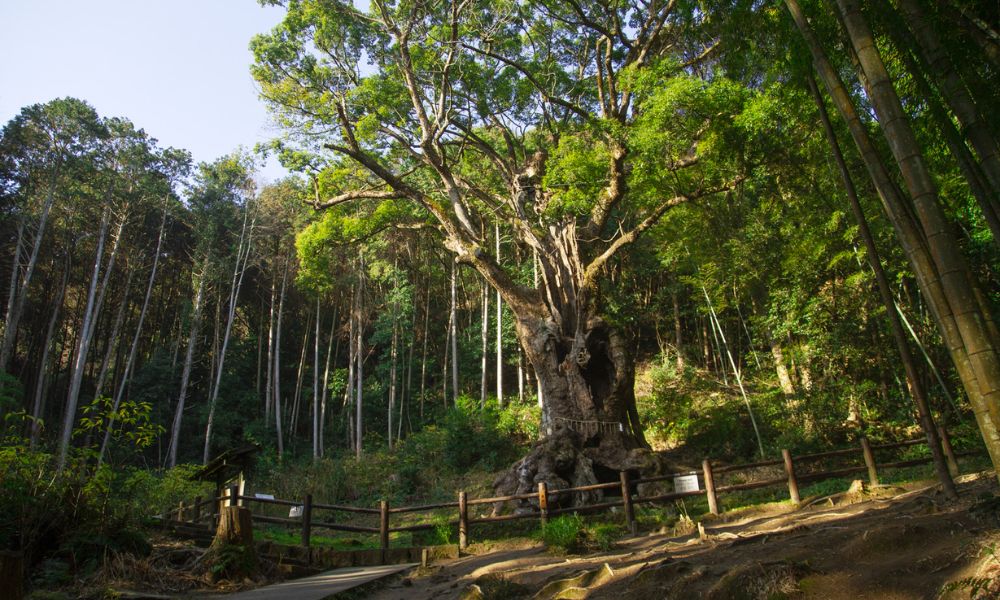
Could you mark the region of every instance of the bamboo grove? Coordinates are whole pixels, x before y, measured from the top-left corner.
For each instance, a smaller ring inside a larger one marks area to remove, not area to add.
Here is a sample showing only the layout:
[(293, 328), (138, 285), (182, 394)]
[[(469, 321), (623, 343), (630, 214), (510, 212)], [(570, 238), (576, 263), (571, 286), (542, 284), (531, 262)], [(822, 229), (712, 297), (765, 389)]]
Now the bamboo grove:
[[(294, 174), (281, 182), (257, 182), (254, 153), (242, 151), (196, 166), (184, 151), (163, 147), (127, 119), (98, 115), (84, 100), (66, 98), (27, 107), (4, 127), (0, 144), (3, 267), (8, 283), (0, 344), (1, 408), (7, 427), (65, 462), (70, 452), (89, 452), (93, 460), (161, 466), (204, 461), (241, 440), (259, 443), (279, 456), (320, 457), (387, 447), (440, 420), (459, 401), (539, 406), (544, 432), (549, 418), (537, 349), (528, 344), (524, 290), (554, 289), (543, 236), (561, 226), (599, 267), (588, 297), (641, 368), (667, 365), (676, 378), (712, 380), (734, 406), (694, 415), (689, 399), (657, 389), (640, 393), (638, 416), (649, 437), (693, 434), (727, 422), (732, 454), (747, 456), (780, 447), (791, 436), (831, 444), (855, 431), (922, 427), (938, 449), (933, 422), (976, 423), (996, 465), (1000, 465), (1000, 337), (996, 325), (1000, 228), (1000, 14), (983, 3), (912, 0), (667, 3), (543, 2), (522, 4), (374, 2), (367, 13), (346, 2), (287, 2), (290, 18), (253, 42), (254, 75), (286, 136), (261, 151), (275, 153)], [(511, 215), (496, 197), (530, 188), (535, 215)], [(413, 40), (399, 30), (405, 22), (428, 34)], [(582, 224), (604, 205), (606, 214), (590, 230)], [(516, 48), (490, 36), (520, 38)], [(509, 182), (494, 164), (511, 164)]]

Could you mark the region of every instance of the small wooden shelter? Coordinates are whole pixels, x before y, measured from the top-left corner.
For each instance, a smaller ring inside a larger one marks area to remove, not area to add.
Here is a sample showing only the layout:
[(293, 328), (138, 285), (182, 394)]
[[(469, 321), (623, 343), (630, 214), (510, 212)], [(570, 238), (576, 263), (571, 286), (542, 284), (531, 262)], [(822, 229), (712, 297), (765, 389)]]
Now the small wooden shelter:
[(251, 443), (224, 451), (208, 463), (190, 478), (194, 480), (214, 482), (216, 487), (216, 497), (221, 497), (228, 493), (227, 490), (234, 485), (238, 485), (240, 496), (245, 493), (246, 474), (256, 461), (256, 455), (262, 450), (259, 445)]

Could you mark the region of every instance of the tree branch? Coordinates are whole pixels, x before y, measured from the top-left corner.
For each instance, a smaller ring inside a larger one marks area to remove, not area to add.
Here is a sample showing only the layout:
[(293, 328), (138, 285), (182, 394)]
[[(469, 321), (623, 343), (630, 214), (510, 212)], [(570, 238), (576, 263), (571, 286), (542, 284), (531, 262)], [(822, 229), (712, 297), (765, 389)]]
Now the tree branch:
[(594, 117), (587, 111), (581, 107), (562, 98), (553, 96), (549, 93), (527, 68), (513, 60), (496, 53), (476, 47), (470, 44), (462, 43), (462, 46), (471, 51), (498, 60), (519, 71), (538, 91), (546, 102), (562, 107), (588, 121), (593, 121)]
[(624, 247), (636, 241), (640, 235), (658, 222), (669, 209), (682, 203), (731, 189), (745, 178), (741, 176), (732, 181), (717, 187), (697, 190), (689, 194), (681, 194), (668, 199), (656, 206), (649, 215), (629, 231), (616, 238), (604, 252), (599, 255), (586, 267), (583, 279), (586, 287), (592, 286), (596, 281), (597, 276), (608, 260)]

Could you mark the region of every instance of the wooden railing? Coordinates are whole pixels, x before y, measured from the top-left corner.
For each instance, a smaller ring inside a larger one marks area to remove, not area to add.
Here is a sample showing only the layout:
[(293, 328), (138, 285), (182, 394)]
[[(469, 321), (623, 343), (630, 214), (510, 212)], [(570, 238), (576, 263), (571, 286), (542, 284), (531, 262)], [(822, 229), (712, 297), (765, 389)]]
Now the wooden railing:
[[(635, 531), (635, 506), (705, 495), (710, 513), (717, 515), (721, 512), (719, 497), (724, 494), (786, 484), (791, 502), (800, 503), (799, 482), (813, 482), (866, 472), (870, 483), (878, 484), (878, 469), (907, 467), (931, 462), (931, 457), (880, 463), (876, 463), (875, 452), (897, 449), (927, 443), (925, 438), (872, 446), (863, 436), (858, 446), (833, 451), (792, 456), (788, 450), (782, 450), (782, 458), (737, 465), (714, 466), (710, 460), (703, 461), (702, 470), (633, 479), (628, 472), (620, 472), (619, 481), (550, 490), (545, 482), (539, 482), (537, 491), (512, 495), (470, 499), (465, 491), (458, 492), (457, 501), (391, 508), (386, 500), (380, 501), (378, 508), (314, 503), (311, 493), (297, 501), (242, 495), (234, 485), (225, 496), (204, 500), (197, 498), (190, 506), (183, 502), (163, 518), (176, 514), (177, 520), (196, 523), (206, 520), (209, 528), (214, 527), (217, 511), (201, 512), (207, 506), (259, 504), (265, 506), (302, 507), (299, 518), (285, 518), (253, 513), (252, 520), (264, 523), (284, 525), (301, 529), (301, 546), (310, 547), (313, 528), (348, 532), (378, 534), (383, 557), (388, 549), (390, 533), (429, 530), (444, 524), (440, 521), (391, 527), (391, 515), (448, 510), (456, 510), (458, 518), (446, 521), (449, 528), (457, 525), (459, 547), (464, 550), (468, 545), (473, 525), (521, 519), (539, 519), (543, 525), (553, 516), (566, 513), (595, 512), (622, 506), (627, 525)], [(637, 496), (638, 485), (668, 481), (683, 475), (701, 476), (697, 490)], [(526, 500), (531, 501), (532, 510), (493, 516), (483, 515), (470, 517), (470, 507)], [(733, 474), (778, 467), (782, 468), (783, 476), (717, 486), (717, 478), (732, 478)], [(615, 493), (616, 500), (559, 508), (563, 497), (599, 491)], [(342, 512), (365, 515), (378, 515), (378, 527), (340, 523), (323, 515), (331, 512)], [(864, 463), (824, 470), (805, 470), (805, 466), (829, 459), (852, 456), (861, 453)], [(942, 444), (952, 475), (958, 474), (958, 465), (947, 432), (940, 428)]]

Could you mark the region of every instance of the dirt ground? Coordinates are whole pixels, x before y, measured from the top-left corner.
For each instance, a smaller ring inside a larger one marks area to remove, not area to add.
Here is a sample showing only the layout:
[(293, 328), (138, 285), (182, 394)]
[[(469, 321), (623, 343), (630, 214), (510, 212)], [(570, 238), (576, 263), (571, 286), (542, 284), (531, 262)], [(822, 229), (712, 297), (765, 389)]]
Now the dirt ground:
[[(989, 581), (1000, 574), (1000, 557), (993, 552), (994, 543), (1000, 540), (1000, 501), (995, 480), (988, 472), (959, 478), (960, 502), (948, 503), (932, 482), (849, 493), (805, 501), (798, 510), (787, 504), (730, 514), (703, 522), (704, 530), (679, 539), (660, 534), (642, 535), (620, 541), (612, 551), (582, 556), (557, 556), (536, 545), (470, 556), (428, 568), (376, 590), (366, 591), (365, 597), (381, 600), (416, 600), (442, 598), (583, 598), (623, 600), (668, 598), (855, 599), (904, 600), (930, 598), (976, 598), (1000, 598), (1000, 584)], [(964, 587), (941, 594), (944, 585), (965, 579)]]

